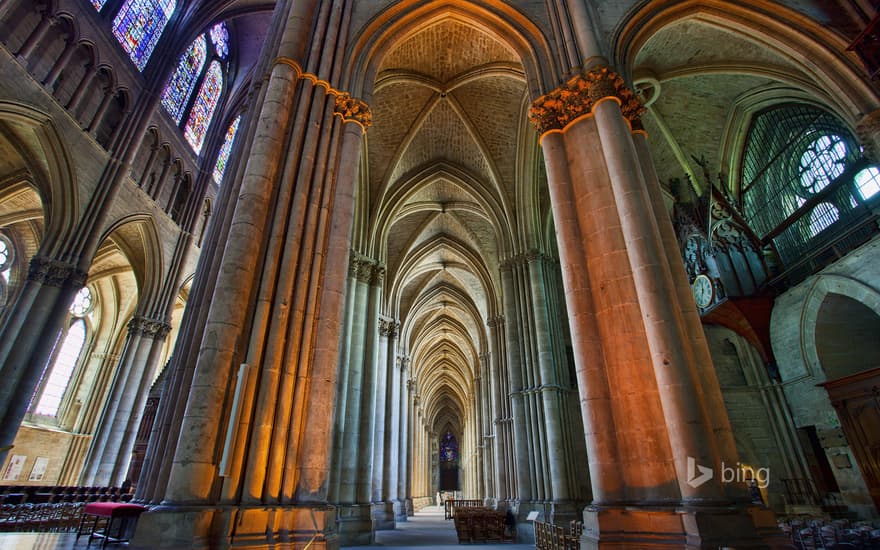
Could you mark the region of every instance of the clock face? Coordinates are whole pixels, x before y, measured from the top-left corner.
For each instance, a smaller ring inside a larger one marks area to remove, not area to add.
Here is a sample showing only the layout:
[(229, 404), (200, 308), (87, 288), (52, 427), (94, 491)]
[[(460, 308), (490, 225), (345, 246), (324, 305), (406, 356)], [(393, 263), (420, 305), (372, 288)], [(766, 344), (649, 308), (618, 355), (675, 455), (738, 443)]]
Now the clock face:
[(711, 279), (705, 275), (702, 274), (697, 276), (693, 283), (692, 287), (696, 305), (701, 308), (705, 308), (712, 302), (714, 291), (713, 285)]

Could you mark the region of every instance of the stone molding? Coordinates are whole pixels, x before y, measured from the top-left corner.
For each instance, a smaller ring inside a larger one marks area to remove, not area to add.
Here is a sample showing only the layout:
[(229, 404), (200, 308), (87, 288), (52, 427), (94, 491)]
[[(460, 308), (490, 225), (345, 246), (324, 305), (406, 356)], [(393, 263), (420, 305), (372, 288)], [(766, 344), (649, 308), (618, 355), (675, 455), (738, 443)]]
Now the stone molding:
[(87, 278), (87, 273), (73, 265), (67, 263), (42, 256), (34, 256), (30, 262), (27, 279), (47, 286), (58, 287), (58, 288), (69, 287), (78, 289), (83, 287)]
[(332, 86), (328, 81), (320, 79), (317, 75), (303, 71), (299, 63), (287, 57), (277, 57), (274, 65), (285, 65), (291, 68), (296, 74), (297, 79), (309, 80), (314, 86), (323, 87), (328, 95), (334, 96), (334, 116), (340, 116), (344, 122), (353, 122), (359, 125), (364, 132), (372, 123), (372, 115), (368, 104), (362, 100), (352, 97), (350, 93), (341, 91)]
[(169, 324), (165, 322), (152, 319), (142, 316), (135, 316), (128, 322), (128, 331), (131, 336), (137, 334), (146, 337), (156, 339), (164, 339), (167, 335), (171, 328)]
[(488, 327), (493, 328), (503, 326), (505, 322), (505, 319), (503, 315), (499, 314), (500, 315), (490, 316), (486, 323)]
[(592, 113), (593, 107), (603, 99), (612, 98), (619, 103), (624, 116), (634, 129), (641, 129), (640, 118), (645, 109), (632, 90), (627, 87), (622, 77), (607, 66), (603, 66), (579, 73), (560, 86), (535, 100), (529, 111), (529, 118), (540, 135), (555, 130), (563, 130), (568, 124), (581, 117)]

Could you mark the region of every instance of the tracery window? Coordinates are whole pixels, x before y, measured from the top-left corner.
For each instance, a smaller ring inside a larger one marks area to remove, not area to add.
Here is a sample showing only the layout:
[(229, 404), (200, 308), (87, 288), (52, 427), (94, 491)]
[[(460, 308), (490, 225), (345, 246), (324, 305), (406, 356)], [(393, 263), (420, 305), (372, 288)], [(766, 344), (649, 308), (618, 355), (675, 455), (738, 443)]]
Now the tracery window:
[(176, 7), (176, 0), (126, 0), (114, 19), (112, 32), (138, 69), (142, 71), (145, 67), (166, 25), (170, 19)]
[(440, 443), (440, 461), (445, 462), (452, 462), (458, 460), (458, 446), (456, 438), (451, 432), (447, 432), (442, 439)]
[(181, 57), (177, 68), (165, 88), (162, 98), (162, 104), (178, 125), (180, 123), (198, 78), (202, 71), (207, 57), (207, 46), (204, 34), (196, 38), (188, 49)]
[(15, 258), (14, 255), (14, 249), (10, 240), (4, 235), (0, 235), (0, 275), (5, 283), (8, 283), (12, 266)]
[(201, 151), (202, 145), (215, 109), (219, 101), (223, 86), (223, 77), (221, 65), (218, 61), (213, 61), (208, 69), (184, 129), (184, 137), (198, 155)]
[(89, 287), (83, 287), (76, 295), (69, 309), (69, 311), (73, 316), (81, 318), (91, 311), (93, 303), (92, 295)]
[[(225, 24), (220, 22), (198, 37), (181, 57), (175, 72), (169, 80), (163, 92), (162, 103), (165, 109), (179, 126), (182, 120), (187, 121), (183, 127), (184, 137), (196, 153), (200, 154), (211, 121), (224, 89), (224, 79), (226, 71), (226, 59), (229, 53), (229, 33)], [(192, 97), (196, 87), (199, 91)]]
[(242, 116), (238, 115), (228, 129), (223, 144), (220, 149), (213, 173), (213, 178), (216, 184), (220, 184), (224, 175), (230, 154), (240, 122)]
[(41, 415), (56, 416), (65, 392), (69, 383), (75, 367), (83, 350), (86, 336), (86, 324), (80, 317), (72, 323), (65, 334), (56, 341), (57, 350), (53, 350), (53, 360), (51, 365), (45, 370), (49, 372), (45, 385), (40, 383), (41, 393), (34, 412)]
[(867, 204), (880, 198), (880, 170), (867, 161), (851, 131), (832, 114), (813, 106), (789, 103), (772, 107), (756, 114), (748, 131), (742, 163), (741, 197), (745, 218), (758, 237), (774, 247), (786, 269), (803, 266), (806, 271), (821, 266), (823, 252), (833, 246), (838, 250), (851, 249), (870, 237), (874, 230), (864, 220), (869, 219), (870, 209)]

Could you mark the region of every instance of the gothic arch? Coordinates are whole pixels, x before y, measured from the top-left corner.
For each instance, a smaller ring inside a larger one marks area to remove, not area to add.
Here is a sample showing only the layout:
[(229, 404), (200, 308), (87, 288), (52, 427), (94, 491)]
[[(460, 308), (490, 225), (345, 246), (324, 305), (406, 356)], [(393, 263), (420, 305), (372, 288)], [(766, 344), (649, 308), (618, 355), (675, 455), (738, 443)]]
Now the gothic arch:
[(23, 105), (9, 102), (0, 102), (0, 130), (21, 157), (30, 175), (29, 180), (40, 195), (45, 226), (41, 247), (43, 254), (52, 255), (57, 254), (62, 243), (72, 230), (79, 215), (77, 184), (71, 158), (64, 141), (51, 117), (44, 113)]
[(354, 36), (348, 57), (350, 70), (343, 80), (352, 93), (362, 97), (369, 102), (381, 60), (396, 44), (418, 30), (443, 19), (452, 18), (470, 25), (474, 25), (512, 47), (518, 54), (525, 71), (527, 84), (532, 97), (536, 97), (556, 84), (560, 71), (554, 62), (550, 45), (537, 26), (511, 6), (499, 5), (492, 10), (470, 3), (443, 0), (436, 2), (423, 2), (419, 0), (409, 0), (398, 3), (374, 16), (364, 28), (358, 30)]
[(150, 314), (149, 309), (158, 307), (164, 272), (164, 262), (158, 230), (152, 217), (148, 214), (134, 214), (115, 221), (106, 229), (99, 242), (103, 244), (111, 240), (127, 260), (134, 274), (138, 289), (138, 309)]
[(801, 311), (801, 335), (800, 348), (808, 372), (820, 380), (824, 380), (829, 377), (824, 368), (820, 359), (817, 343), (817, 327), (819, 323), (820, 311), (825, 300), (832, 295), (840, 295), (862, 304), (880, 316), (880, 293), (874, 288), (860, 281), (848, 277), (837, 275), (821, 275), (816, 278), (805, 297)]
[[(781, 55), (795, 64), (802, 73), (798, 80), (818, 82), (818, 87), (810, 87), (815, 92), (825, 90), (819, 101), (838, 104), (839, 112), (848, 114), (847, 120), (853, 127), (860, 116), (877, 108), (876, 95), (865, 81), (863, 71), (854, 62), (854, 57), (845, 53), (847, 45), (839, 35), (813, 21), (809, 21), (779, 5), (769, 6), (764, 3), (751, 1), (736, 4), (698, 0), (683, 1), (666, 0), (650, 5), (622, 21), (614, 35), (614, 57), (628, 71), (632, 70), (636, 55), (650, 38), (664, 28), (681, 21), (690, 20), (732, 33)], [(706, 66), (700, 70), (770, 70), (759, 66), (744, 67)]]

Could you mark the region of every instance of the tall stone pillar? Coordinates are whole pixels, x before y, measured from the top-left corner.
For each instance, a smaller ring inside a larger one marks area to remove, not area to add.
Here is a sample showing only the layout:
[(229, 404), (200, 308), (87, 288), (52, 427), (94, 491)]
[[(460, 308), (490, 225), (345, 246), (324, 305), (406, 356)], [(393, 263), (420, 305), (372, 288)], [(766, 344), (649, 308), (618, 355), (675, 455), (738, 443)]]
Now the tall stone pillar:
[(550, 480), (549, 492), (545, 499), (551, 502), (551, 513), (559, 522), (574, 519), (577, 513), (571, 500), (577, 496), (572, 486), (567, 445), (563, 417), (569, 392), (562, 385), (559, 373), (562, 360), (562, 336), (552, 330), (549, 309), (554, 288), (548, 278), (548, 258), (534, 252), (527, 255), (531, 308), (535, 334), (537, 366), (536, 387), (540, 395), (544, 433), (546, 442), (544, 453)]
[(128, 333), (107, 400), (88, 453), (81, 483), (88, 485), (117, 486), (124, 481), (134, 441), (165, 338), (171, 326), (165, 322), (150, 319), (138, 314), (129, 322)]
[(678, 301), (681, 294), (671, 271), (630, 129), (642, 108), (619, 76), (605, 66), (580, 73), (533, 103), (530, 116), (541, 135), (559, 240), (560, 255), (578, 373), (595, 503), (585, 511), (584, 546), (591, 548), (650, 543), (657, 547), (750, 547), (761, 544), (746, 509), (727, 500), (717, 477), (703, 472), (719, 472), (720, 461), (704, 390), (696, 371), (692, 340), (688, 337)]
[(355, 184), (363, 134), (371, 119), (366, 104), (333, 87), (346, 46), (352, 1), (332, 2), (279, 2), (274, 19), (282, 26), (265, 77), (265, 93), (252, 123), (255, 129), (246, 166), (234, 176), (239, 189), (233, 214), (223, 222), (229, 226), (222, 256), (211, 268), (216, 281), (203, 306), (208, 308), (199, 345), (184, 347), (183, 369), (193, 373), (183, 392), (187, 401), (181, 415), (170, 418), (164, 432), (180, 436), (154, 472), (163, 485), (154, 489), (163, 503), (141, 516), (131, 546), (135, 548), (295, 547), (330, 548), (338, 546), (335, 511), (328, 502), (338, 359), (346, 282), (346, 261), (350, 247)]
[[(526, 436), (525, 424), (526, 419), (523, 389), (521, 342), (518, 322), (507, 322), (505, 331), (509, 388), (513, 426), (514, 454), (509, 458), (515, 461), (516, 481), (516, 498), (521, 502), (530, 502), (533, 497), (531, 489), (531, 461), (532, 454)], [(509, 264), (505, 264), (501, 271), (504, 300), (504, 307), (506, 318), (517, 319), (516, 291), (512, 270)], [(526, 510), (521, 507), (521, 513)]]
[(397, 355), (397, 340), (399, 332), (399, 322), (387, 319), (385, 328), (379, 330), (387, 333), (387, 351), (386, 364), (388, 387), (386, 394), (386, 405), (384, 417), (380, 416), (376, 419), (385, 424), (383, 451), (382, 459), (383, 471), (383, 483), (382, 490), (385, 513), (385, 522), (383, 528), (394, 528), (395, 518), (400, 516), (399, 479), (401, 435), (400, 431), (401, 413), (401, 386), (403, 382), (401, 364), (401, 360)]
[(380, 318), (378, 329), (378, 346), (377, 361), (375, 367), (376, 373), (375, 402), (372, 416), (374, 424), (373, 435), (372, 511), (373, 527), (377, 530), (394, 529), (394, 515), (393, 506), (389, 492), (390, 482), (389, 477), (391, 468), (390, 463), (391, 457), (388, 451), (390, 444), (390, 423), (393, 412), (391, 395), (394, 380), (393, 343), (396, 336), (396, 323), (392, 320)]
[(398, 490), (399, 508), (396, 508), (396, 521), (405, 521), (412, 512), (411, 484), (412, 474), (412, 448), (413, 444), (412, 429), (412, 398), (411, 387), (412, 383), (408, 376), (409, 356), (400, 356), (400, 371), (401, 383), (400, 406), (400, 426), (398, 444), (400, 459), (398, 471)]
[(27, 279), (0, 327), (0, 389), (0, 447), (8, 450), (0, 451), (0, 464), (4, 461), (7, 453), (14, 440), (46, 365), (54, 344), (68, 314), (68, 309), (76, 293), (85, 283), (86, 273), (72, 264), (42, 256), (34, 256), (31, 260)]
[(507, 466), (512, 458), (507, 455), (505, 442), (507, 435), (505, 426), (507, 417), (505, 411), (507, 402), (506, 393), (503, 389), (503, 380), (502, 375), (504, 371), (502, 361), (504, 316), (496, 315), (488, 320), (487, 325), (489, 329), (490, 349), (489, 374), (488, 378), (490, 386), (490, 417), (492, 437), (491, 441), (494, 469), (495, 491), (493, 495), (498, 502), (506, 502), (511, 497), (510, 484)]

